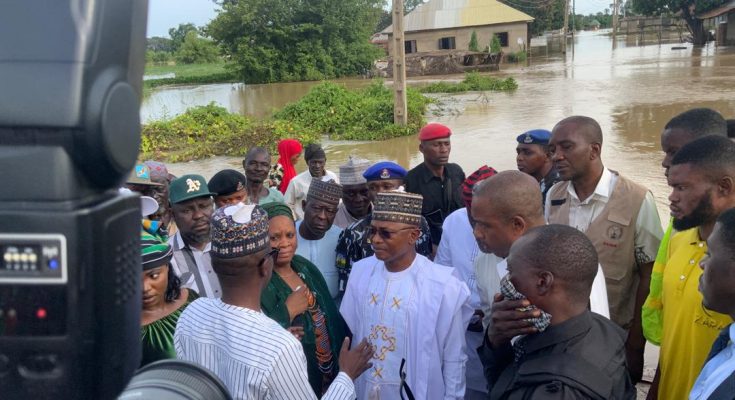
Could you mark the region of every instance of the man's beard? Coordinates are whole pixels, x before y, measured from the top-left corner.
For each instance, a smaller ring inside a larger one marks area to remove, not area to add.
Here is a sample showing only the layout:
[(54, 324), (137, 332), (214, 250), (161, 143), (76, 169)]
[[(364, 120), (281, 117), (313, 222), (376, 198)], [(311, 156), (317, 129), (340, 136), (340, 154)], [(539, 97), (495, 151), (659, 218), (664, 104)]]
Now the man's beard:
[(693, 211), (687, 215), (681, 218), (674, 218), (673, 223), (673, 228), (679, 231), (687, 230), (696, 227), (703, 225), (706, 222), (711, 219), (714, 214), (714, 209), (711, 200), (711, 191), (708, 191), (701, 199)]
[(209, 232), (205, 234), (198, 234), (192, 233), (182, 234), (182, 236), (184, 240), (187, 244), (194, 243), (199, 244), (208, 243), (210, 240), (210, 234)]

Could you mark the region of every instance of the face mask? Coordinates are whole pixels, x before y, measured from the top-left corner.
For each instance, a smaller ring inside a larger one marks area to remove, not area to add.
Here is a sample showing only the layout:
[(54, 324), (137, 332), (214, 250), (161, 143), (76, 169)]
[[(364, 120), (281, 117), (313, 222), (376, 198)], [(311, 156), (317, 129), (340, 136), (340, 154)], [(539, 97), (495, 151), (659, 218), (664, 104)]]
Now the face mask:
[[(518, 292), (510, 280), (508, 273), (501, 279), (500, 286), (501, 293), (506, 299), (513, 300), (522, 300), (527, 298), (519, 292)], [(552, 316), (544, 311), (539, 309), (541, 314), (539, 317), (526, 319), (526, 321), (532, 324), (539, 332), (543, 332), (550, 324), (551, 318)], [(530, 305), (530, 306), (517, 309), (520, 311), (529, 311), (538, 309), (535, 305)]]

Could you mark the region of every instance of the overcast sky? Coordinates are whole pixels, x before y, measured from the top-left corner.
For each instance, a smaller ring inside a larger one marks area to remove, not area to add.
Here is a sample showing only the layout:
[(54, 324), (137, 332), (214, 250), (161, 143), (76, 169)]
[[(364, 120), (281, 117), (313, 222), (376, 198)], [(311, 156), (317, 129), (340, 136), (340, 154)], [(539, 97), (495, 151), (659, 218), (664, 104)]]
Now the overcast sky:
[(168, 30), (181, 24), (190, 22), (199, 27), (205, 25), (215, 17), (217, 5), (212, 0), (149, 0), (149, 8), (147, 37), (157, 36), (168, 37)]
[[(149, 37), (157, 36), (168, 37), (168, 30), (179, 25), (181, 23), (191, 22), (198, 26), (206, 25), (216, 14), (217, 5), (211, 0), (149, 0), (148, 30), (147, 35)], [(610, 6), (613, 0), (576, 0), (576, 13), (585, 15), (601, 11)], [(509, 3), (516, 1), (521, 5), (530, 0), (509, 0)]]

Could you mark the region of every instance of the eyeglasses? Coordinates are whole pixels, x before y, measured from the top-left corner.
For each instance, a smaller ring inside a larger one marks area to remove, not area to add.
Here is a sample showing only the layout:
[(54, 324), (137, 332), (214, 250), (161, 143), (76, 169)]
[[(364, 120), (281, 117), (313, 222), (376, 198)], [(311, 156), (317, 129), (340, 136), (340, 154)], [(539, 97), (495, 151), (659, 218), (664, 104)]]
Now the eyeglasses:
[(401, 231), (408, 230), (415, 230), (419, 228), (412, 227), (402, 228), (395, 231), (391, 231), (384, 228), (380, 228), (372, 226), (369, 226), (366, 232), (367, 238), (370, 239), (377, 233), (382, 239), (386, 240), (390, 240), (392, 237), (394, 235)]
[(271, 248), (271, 249), (260, 261), (258, 265), (258, 266), (262, 266), (269, 258), (272, 258), (274, 262), (278, 257), (279, 251), (280, 253), (280, 248), (276, 247), (277, 248)]

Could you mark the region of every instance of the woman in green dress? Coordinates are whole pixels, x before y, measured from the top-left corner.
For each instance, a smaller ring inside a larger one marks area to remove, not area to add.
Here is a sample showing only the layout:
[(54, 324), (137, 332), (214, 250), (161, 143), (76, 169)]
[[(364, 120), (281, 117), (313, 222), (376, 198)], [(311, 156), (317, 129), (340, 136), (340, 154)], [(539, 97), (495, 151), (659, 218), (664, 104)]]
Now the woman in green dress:
[(280, 249), (278, 257), (274, 265), (272, 278), (261, 296), (261, 306), (264, 313), (290, 331), (301, 340), (307, 360), (310, 385), (318, 396), (324, 394), (334, 378), (339, 373), (338, 358), (341, 345), (347, 333), (347, 327), (330, 293), (322, 275), (315, 265), (303, 257), (296, 255), (297, 241), (295, 226), (291, 209), (283, 203), (269, 203), (261, 206), (269, 213), (269, 232), (271, 247)]
[(195, 292), (181, 287), (181, 281), (171, 269), (172, 248), (158, 236), (150, 233), (144, 229), (141, 233), (142, 279), (142, 301), (141, 324), (142, 354), (141, 367), (148, 364), (162, 359), (175, 358), (176, 354), (173, 342), (173, 336), (179, 316), (188, 304), (198, 297)]

